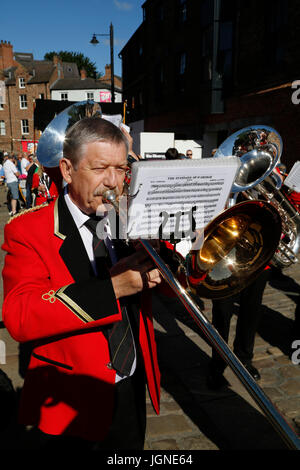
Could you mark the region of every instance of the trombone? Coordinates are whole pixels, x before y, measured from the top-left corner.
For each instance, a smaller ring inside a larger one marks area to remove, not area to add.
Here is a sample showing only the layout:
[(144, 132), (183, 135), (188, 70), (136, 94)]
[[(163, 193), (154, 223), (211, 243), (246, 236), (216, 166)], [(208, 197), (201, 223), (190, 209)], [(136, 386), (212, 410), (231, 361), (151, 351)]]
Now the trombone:
[[(279, 242), (281, 234), (281, 221), (277, 210), (269, 204), (263, 201), (247, 201), (236, 205), (222, 213), (205, 228), (204, 240), (201, 250), (190, 252), (187, 258), (188, 262), (180, 267), (185, 271), (188, 284), (192, 292), (197, 293), (211, 293), (211, 282), (203, 288), (208, 273), (211, 277), (214, 270), (220, 273), (220, 267), (233, 274), (232, 282), (221, 280), (221, 287), (222, 297), (234, 294), (250, 283), (264, 268), (273, 255)], [(264, 413), (271, 424), (289, 448), (295, 450), (300, 450), (300, 440), (278, 410), (255, 381), (212, 324), (208, 320), (190, 295), (160, 256), (150, 242), (144, 238), (139, 241), (159, 270), (164, 279), (176, 295), (189, 314), (211, 344), (229, 366)], [(117, 197), (113, 197), (112, 191), (108, 191), (107, 196), (103, 195), (104, 201), (113, 205), (118, 214), (118, 202)], [(210, 253), (211, 246), (219, 245), (218, 254), (214, 251)], [(243, 264), (244, 268), (241, 274), (238, 268)], [(227, 233), (221, 240), (220, 233)]]

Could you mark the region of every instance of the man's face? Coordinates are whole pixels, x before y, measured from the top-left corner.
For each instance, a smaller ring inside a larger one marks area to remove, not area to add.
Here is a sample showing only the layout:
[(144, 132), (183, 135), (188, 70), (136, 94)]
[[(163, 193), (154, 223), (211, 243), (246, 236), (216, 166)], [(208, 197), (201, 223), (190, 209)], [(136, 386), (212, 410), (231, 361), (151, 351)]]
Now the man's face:
[(104, 206), (101, 209), (103, 192), (108, 189), (115, 189), (119, 195), (122, 193), (125, 174), (127, 167), (127, 151), (124, 143), (117, 144), (108, 142), (98, 142), (87, 143), (84, 148), (84, 154), (75, 169), (69, 159), (63, 158), (60, 162), (60, 166), (63, 177), (68, 184), (69, 194), (74, 203), (86, 214), (96, 213), (97, 210), (104, 210)]

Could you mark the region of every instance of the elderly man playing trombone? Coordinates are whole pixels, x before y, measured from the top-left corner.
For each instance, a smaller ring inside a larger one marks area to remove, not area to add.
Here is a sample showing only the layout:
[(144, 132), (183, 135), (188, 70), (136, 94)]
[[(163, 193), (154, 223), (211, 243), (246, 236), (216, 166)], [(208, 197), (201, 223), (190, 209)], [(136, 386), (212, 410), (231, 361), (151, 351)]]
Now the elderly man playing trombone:
[(23, 424), (33, 426), (40, 446), (47, 448), (76, 449), (78, 445), (88, 449), (143, 449), (145, 434), (145, 384), (147, 383), (154, 410), (159, 413), (160, 379), (152, 319), (148, 303), (144, 301), (148, 291), (161, 283), (160, 274), (142, 250), (133, 251), (120, 241), (115, 242), (108, 237), (100, 241), (95, 234), (96, 213), (103, 202), (103, 192), (108, 188), (121, 195), (127, 168), (128, 141), (120, 129), (104, 119), (91, 117), (78, 121), (66, 133), (63, 156), (59, 162), (61, 174), (68, 185), (56, 200), (11, 220), (6, 226), (3, 248), (6, 253), (3, 275), (4, 289), (3, 320), (12, 337), (19, 342), (31, 342), (33, 347), (22, 393), (19, 418)]

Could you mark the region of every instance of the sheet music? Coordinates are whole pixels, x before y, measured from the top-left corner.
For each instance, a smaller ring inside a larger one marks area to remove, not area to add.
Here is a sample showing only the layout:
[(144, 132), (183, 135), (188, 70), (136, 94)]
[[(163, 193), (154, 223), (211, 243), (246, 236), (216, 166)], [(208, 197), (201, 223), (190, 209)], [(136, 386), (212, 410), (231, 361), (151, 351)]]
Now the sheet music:
[(128, 213), (128, 238), (158, 238), (169, 239), (171, 234), (180, 239), (189, 237), (193, 233), (193, 229), (201, 229), (223, 210), (240, 164), (238, 157), (217, 158), (209, 158), (198, 160), (151, 161), (141, 161), (133, 163), (130, 188), (130, 201)]
[(290, 172), (284, 181), (284, 185), (285, 185), (290, 188), (297, 192), (300, 192), (300, 161), (297, 161), (293, 166)]

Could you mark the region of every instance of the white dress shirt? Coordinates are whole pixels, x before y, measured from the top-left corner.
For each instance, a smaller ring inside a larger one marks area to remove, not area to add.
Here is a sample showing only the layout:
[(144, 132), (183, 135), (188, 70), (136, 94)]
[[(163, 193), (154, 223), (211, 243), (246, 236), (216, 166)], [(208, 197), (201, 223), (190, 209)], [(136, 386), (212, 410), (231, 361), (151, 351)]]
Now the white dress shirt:
[[(68, 194), (66, 186), (64, 193), (65, 201), (68, 208), (72, 216), (81, 237), (94, 271), (97, 276), (96, 265), (92, 243), (93, 241), (93, 236), (91, 232), (85, 224), (90, 217), (86, 214), (81, 211), (71, 199)], [(113, 244), (113, 243), (110, 237), (109, 221), (107, 221), (107, 225), (103, 229), (107, 231), (107, 236), (104, 240), (106, 246), (108, 250), (111, 260), (112, 264), (115, 264), (117, 262), (117, 258)], [(136, 366), (136, 354), (135, 357), (130, 375), (134, 373)], [(127, 377), (122, 377), (117, 374), (115, 381), (117, 382)]]

